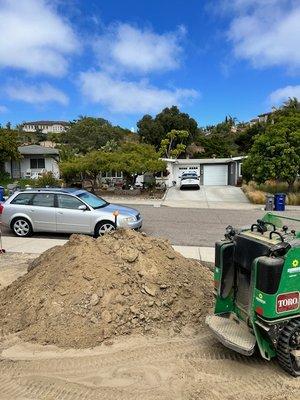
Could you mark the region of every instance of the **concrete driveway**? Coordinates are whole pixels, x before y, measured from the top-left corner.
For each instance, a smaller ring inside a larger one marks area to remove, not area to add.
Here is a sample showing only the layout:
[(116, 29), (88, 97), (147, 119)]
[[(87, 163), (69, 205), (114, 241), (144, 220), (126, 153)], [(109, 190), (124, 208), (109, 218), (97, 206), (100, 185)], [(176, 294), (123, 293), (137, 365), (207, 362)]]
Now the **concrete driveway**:
[(200, 208), (213, 208), (252, 209), (253, 207), (248, 200), (240, 188), (232, 186), (201, 186), (201, 190), (180, 190), (179, 187), (171, 187), (168, 191), (163, 204), (169, 206)]

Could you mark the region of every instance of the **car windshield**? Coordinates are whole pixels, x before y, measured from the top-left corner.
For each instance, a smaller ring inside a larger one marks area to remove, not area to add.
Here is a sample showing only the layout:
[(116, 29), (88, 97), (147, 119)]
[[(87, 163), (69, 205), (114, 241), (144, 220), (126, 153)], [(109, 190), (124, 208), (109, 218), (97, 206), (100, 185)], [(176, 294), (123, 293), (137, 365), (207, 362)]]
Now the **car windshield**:
[(194, 174), (190, 174), (192, 175), (186, 175), (182, 176), (181, 180), (182, 178), (182, 180), (191, 179), (198, 179), (196, 175)]
[(104, 207), (110, 203), (107, 202), (103, 199), (92, 194), (88, 192), (84, 192), (77, 195), (77, 197), (78, 197), (88, 204), (90, 206), (95, 209), (101, 208)]

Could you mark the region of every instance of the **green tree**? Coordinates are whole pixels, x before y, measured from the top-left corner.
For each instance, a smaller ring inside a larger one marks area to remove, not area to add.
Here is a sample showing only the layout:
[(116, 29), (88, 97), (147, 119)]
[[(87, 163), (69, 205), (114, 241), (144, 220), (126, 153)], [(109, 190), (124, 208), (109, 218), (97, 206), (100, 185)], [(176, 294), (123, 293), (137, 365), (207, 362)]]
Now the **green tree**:
[(78, 156), (70, 160), (60, 163), (60, 170), (65, 180), (69, 182), (73, 180), (83, 179), (91, 181), (92, 190), (96, 189), (98, 182), (98, 176), (100, 172), (122, 171), (128, 183), (134, 184), (137, 175), (146, 172), (151, 172), (153, 173), (165, 170), (165, 164), (159, 157), (159, 155), (152, 146), (145, 144), (139, 144), (128, 142), (122, 144), (117, 151), (109, 152), (101, 150), (90, 152), (83, 156)]
[(230, 140), (223, 135), (219, 134), (213, 134), (209, 135), (199, 135), (197, 139), (196, 143), (204, 148), (204, 152), (202, 152), (196, 155), (197, 158), (225, 157), (229, 157), (235, 155), (236, 151)]
[(243, 164), (243, 170), (248, 179), (252, 178), (259, 183), (262, 183), (269, 179), (281, 180), (287, 182), (290, 191), (300, 171), (300, 110), (293, 107), (284, 107), (272, 114), (272, 121), (267, 123), (265, 133), (255, 136), (254, 143), (250, 151), (249, 156)]
[(39, 143), (43, 141), (47, 140), (47, 134), (43, 132), (41, 128), (36, 127), (35, 133), (36, 137), (37, 143)]
[(101, 151), (102, 150), (106, 152), (110, 152), (115, 151), (117, 150), (119, 146), (116, 140), (112, 139), (107, 142), (106, 143), (105, 145), (101, 147)]
[(184, 152), (187, 146), (183, 143), (185, 139), (189, 137), (189, 132), (185, 130), (178, 130), (172, 129), (171, 131), (167, 133), (166, 138), (161, 141), (161, 144), (160, 153), (163, 157), (170, 158), (178, 158), (180, 154)]
[(161, 145), (161, 141), (166, 138), (167, 134), (173, 130), (186, 130), (189, 134), (185, 140), (184, 144), (188, 145), (193, 141), (197, 131), (197, 122), (186, 113), (181, 112), (176, 106), (172, 106), (163, 110), (153, 118), (149, 115), (145, 115), (137, 124), (138, 129), (138, 133), (141, 141), (150, 144), (152, 144), (158, 151)]
[(10, 159), (16, 160), (20, 158), (20, 154), (18, 150), (18, 132), (11, 129), (6, 129), (0, 128), (0, 170), (4, 172), (4, 162)]
[(123, 129), (118, 126), (114, 126), (108, 121), (102, 118), (82, 117), (77, 120), (73, 121), (67, 133), (63, 137), (62, 139), (64, 143), (69, 145), (78, 149), (80, 153), (85, 154), (91, 151), (99, 149), (106, 144), (109, 140), (121, 141), (130, 131)]
[(261, 123), (257, 123), (253, 125), (245, 128), (242, 132), (238, 133), (235, 138), (234, 141), (238, 148), (238, 154), (241, 155), (246, 155), (250, 150), (254, 143), (255, 137), (264, 133), (266, 128), (266, 124)]
[(69, 161), (73, 159), (76, 155), (78, 153), (78, 149), (63, 144), (58, 146), (59, 152), (59, 157), (61, 161)]

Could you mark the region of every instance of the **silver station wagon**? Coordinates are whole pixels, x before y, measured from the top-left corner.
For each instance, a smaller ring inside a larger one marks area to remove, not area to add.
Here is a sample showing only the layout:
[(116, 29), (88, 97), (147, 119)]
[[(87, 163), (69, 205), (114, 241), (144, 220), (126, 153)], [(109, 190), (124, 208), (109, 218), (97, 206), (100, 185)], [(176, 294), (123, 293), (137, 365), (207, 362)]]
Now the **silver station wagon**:
[(22, 191), (16, 192), (3, 203), (0, 203), (0, 211), (2, 224), (12, 229), (15, 234), (20, 237), (25, 237), (30, 236), (34, 232), (82, 233), (98, 236), (113, 230), (119, 227), (133, 229), (139, 229), (142, 225), (142, 219), (140, 213), (134, 209), (109, 203), (102, 199), (84, 190), (74, 189), (44, 188), (39, 189), (29, 189)]

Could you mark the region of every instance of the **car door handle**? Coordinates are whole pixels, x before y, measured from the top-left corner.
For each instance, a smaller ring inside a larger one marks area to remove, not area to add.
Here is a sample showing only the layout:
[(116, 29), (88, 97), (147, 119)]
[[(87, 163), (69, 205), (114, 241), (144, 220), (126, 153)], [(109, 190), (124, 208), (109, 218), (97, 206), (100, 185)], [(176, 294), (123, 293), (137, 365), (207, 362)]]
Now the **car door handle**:
[(62, 215), (64, 213), (60, 211), (57, 211), (59, 212), (57, 213)]
[(28, 210), (32, 213), (34, 212), (34, 209), (32, 209)]

